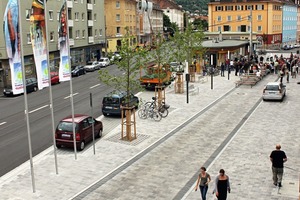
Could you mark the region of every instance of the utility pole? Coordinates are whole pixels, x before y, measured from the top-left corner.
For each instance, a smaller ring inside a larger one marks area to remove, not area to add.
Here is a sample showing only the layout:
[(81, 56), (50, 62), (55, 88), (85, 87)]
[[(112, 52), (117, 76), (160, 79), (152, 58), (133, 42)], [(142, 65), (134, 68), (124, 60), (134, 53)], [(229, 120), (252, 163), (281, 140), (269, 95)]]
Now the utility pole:
[(250, 46), (249, 50), (250, 58), (253, 53), (253, 48), (252, 45), (253, 47), (252, 40), (252, 20), (253, 22), (252, 18), (253, 20), (252, 15), (252, 4), (250, 7)]
[(106, 16), (104, 16), (104, 21), (105, 35), (105, 56), (107, 56), (107, 33), (106, 20)]

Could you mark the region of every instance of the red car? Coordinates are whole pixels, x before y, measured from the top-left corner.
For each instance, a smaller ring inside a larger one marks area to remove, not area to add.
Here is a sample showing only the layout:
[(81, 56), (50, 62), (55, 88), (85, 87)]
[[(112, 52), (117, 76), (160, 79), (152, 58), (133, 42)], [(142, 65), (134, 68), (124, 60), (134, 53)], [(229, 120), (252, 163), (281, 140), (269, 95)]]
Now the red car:
[(51, 85), (60, 83), (59, 80), (59, 76), (57, 72), (50, 72), (51, 78)]
[[(93, 140), (92, 133), (92, 126), (94, 122), (94, 134), (95, 138), (99, 138), (102, 137), (103, 126), (101, 121), (97, 121), (92, 117), (87, 115), (81, 114), (77, 114), (75, 115), (74, 116), (75, 130), (76, 136), (76, 145), (77, 149), (81, 151), (85, 148), (86, 143), (92, 140)], [(72, 116), (68, 116), (60, 121), (56, 129), (55, 137), (56, 139), (56, 145), (58, 149), (62, 146), (73, 147), (73, 133)]]

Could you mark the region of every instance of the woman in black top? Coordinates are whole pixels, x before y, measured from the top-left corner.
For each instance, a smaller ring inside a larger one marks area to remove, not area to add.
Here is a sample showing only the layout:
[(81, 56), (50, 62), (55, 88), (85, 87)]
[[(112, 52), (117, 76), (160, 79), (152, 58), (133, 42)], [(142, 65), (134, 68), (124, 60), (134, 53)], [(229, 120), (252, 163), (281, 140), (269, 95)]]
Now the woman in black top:
[(226, 200), (227, 198), (227, 192), (230, 193), (230, 185), (229, 178), (225, 173), (224, 169), (222, 169), (218, 172), (221, 173), (216, 177), (215, 184), (215, 188), (214, 192), (215, 192), (218, 199), (219, 200)]

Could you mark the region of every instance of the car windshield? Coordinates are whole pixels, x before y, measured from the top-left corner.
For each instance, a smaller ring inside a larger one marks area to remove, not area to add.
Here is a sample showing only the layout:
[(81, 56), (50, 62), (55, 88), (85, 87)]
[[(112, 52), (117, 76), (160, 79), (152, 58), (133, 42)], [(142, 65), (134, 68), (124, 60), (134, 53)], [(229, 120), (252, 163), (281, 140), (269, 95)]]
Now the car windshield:
[(271, 90), (275, 91), (279, 90), (279, 86), (277, 85), (267, 85), (266, 88), (266, 90)]
[(101, 62), (102, 62), (106, 61), (103, 59), (98, 60)]
[[(59, 123), (57, 128), (59, 131), (72, 132), (73, 130), (72, 122), (65, 122), (63, 121)], [(78, 128), (78, 124), (75, 124), (75, 130), (77, 133)]]
[(104, 97), (103, 100), (103, 104), (119, 104), (119, 98), (109, 97)]

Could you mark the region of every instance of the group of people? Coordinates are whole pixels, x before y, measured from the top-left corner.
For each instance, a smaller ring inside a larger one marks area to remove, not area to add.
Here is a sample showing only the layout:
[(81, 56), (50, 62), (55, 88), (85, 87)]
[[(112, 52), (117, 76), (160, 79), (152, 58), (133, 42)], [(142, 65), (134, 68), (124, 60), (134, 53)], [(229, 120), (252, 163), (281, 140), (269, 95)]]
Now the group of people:
[[(271, 152), (270, 156), (270, 160), (272, 163), (272, 173), (273, 183), (275, 186), (282, 187), (282, 182), (284, 163), (285, 162), (287, 161), (287, 157), (284, 151), (281, 150), (281, 145), (277, 143), (276, 148), (276, 149)], [(224, 169), (220, 169), (219, 174), (215, 178), (213, 194), (215, 194), (218, 200), (226, 200), (227, 198), (227, 194), (231, 192), (230, 182), (229, 180), (229, 176), (225, 174), (225, 170)], [(200, 191), (202, 200), (206, 200), (207, 190), (208, 192), (208, 186), (211, 181), (211, 177), (209, 173), (206, 172), (206, 168), (201, 166), (200, 171), (195, 188), (195, 191), (197, 191), (199, 187)]]

